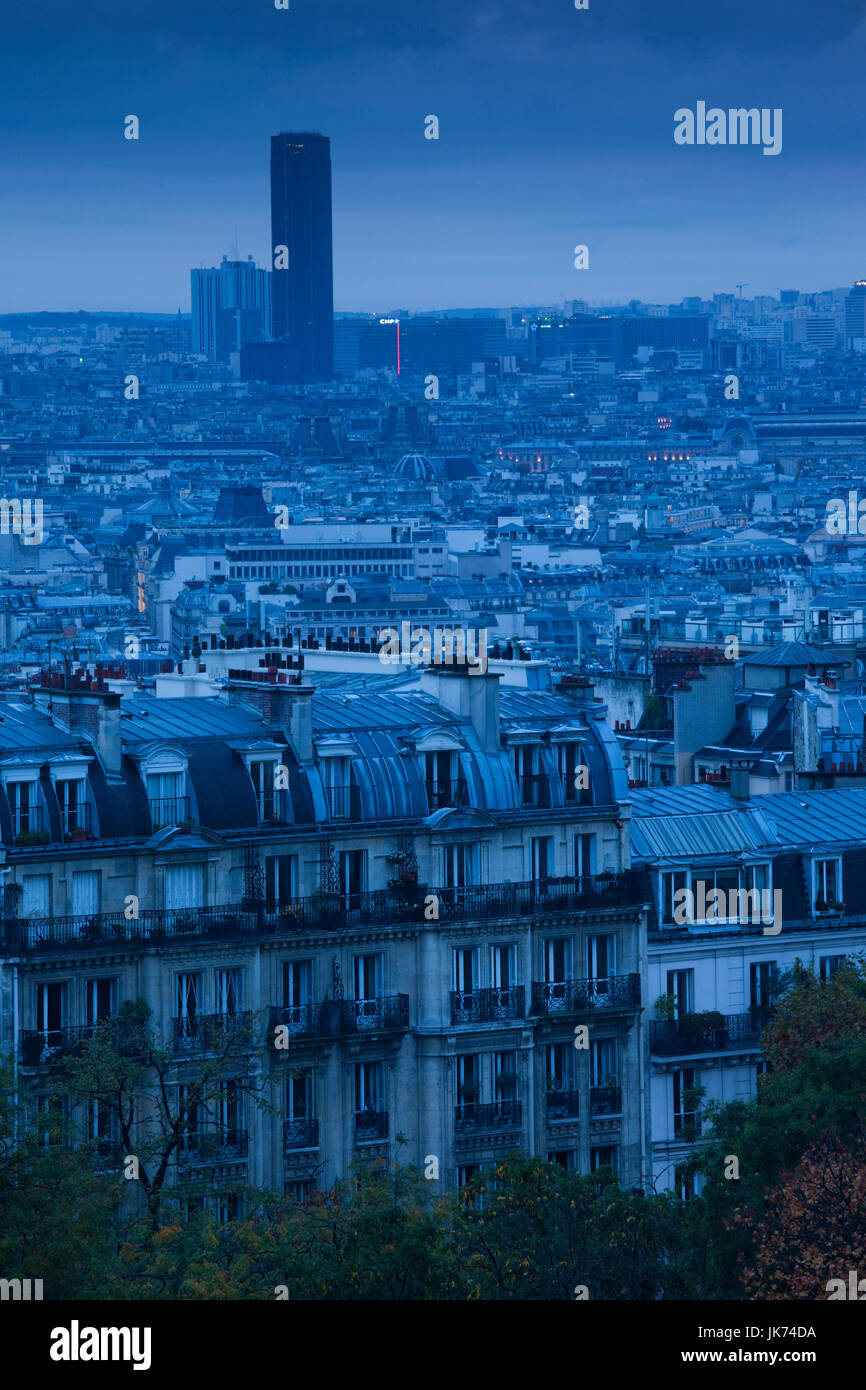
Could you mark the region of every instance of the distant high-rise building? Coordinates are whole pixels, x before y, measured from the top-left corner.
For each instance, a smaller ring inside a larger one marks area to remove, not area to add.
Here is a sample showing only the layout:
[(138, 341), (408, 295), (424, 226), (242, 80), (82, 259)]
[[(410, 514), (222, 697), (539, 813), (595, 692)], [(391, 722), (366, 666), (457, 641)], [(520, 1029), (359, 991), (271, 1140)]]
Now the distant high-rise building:
[(866, 281), (857, 281), (846, 297), (845, 302), (845, 334), (846, 346), (851, 347), (856, 340), (866, 340)]
[(271, 307), (271, 276), (268, 271), (258, 268), (250, 255), (246, 261), (230, 261), (224, 256), (219, 267), (191, 270), (192, 330), (192, 352), (206, 356), (212, 361), (227, 361), (232, 351), (239, 351), (243, 344), (267, 340), (270, 335)]
[(271, 138), (271, 213), (273, 269), (273, 339), (288, 340), (297, 353), (299, 378), (308, 381), (323, 381), (333, 379), (333, 286), (330, 140), (318, 133), (282, 133)]

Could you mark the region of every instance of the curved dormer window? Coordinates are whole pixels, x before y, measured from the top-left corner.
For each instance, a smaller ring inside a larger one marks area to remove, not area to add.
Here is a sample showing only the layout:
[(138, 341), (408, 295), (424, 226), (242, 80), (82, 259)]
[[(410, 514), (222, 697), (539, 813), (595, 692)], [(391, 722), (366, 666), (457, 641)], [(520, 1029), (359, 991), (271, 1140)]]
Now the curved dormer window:
[(184, 756), (172, 750), (165, 750), (149, 757), (141, 768), (148, 799), (153, 832), (172, 826), (181, 825), (190, 820), (190, 799), (187, 793), (187, 766)]
[(286, 793), (286, 769), (275, 756), (266, 758), (251, 758), (248, 763), (248, 769), (253, 785), (258, 815), (260, 824), (274, 823), (285, 819), (284, 809), (284, 800)]
[(11, 813), (13, 842), (20, 845), (35, 844), (49, 841), (48, 824), (36, 770), (30, 775), (12, 773), (4, 777), (5, 789)]

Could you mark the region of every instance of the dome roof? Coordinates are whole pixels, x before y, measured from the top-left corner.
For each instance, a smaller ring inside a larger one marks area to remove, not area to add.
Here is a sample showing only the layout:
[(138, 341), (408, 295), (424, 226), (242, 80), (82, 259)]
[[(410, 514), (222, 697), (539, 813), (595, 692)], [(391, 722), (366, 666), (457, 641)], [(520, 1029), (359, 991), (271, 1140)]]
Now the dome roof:
[(431, 481), (436, 478), (436, 469), (430, 460), (425, 456), (419, 453), (407, 453), (401, 457), (394, 466), (394, 473), (404, 478), (422, 481)]

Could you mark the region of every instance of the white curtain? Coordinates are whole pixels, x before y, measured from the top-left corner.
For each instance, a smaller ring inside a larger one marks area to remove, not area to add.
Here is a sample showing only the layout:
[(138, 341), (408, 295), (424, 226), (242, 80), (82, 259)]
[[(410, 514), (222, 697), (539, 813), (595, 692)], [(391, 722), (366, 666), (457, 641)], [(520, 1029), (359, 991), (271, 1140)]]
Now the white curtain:
[(170, 909), (192, 908), (204, 905), (204, 883), (205, 865), (200, 863), (167, 866), (165, 870), (165, 908)]
[(76, 916), (91, 916), (99, 913), (99, 891), (100, 875), (98, 871), (73, 872), (72, 881), (72, 914)]

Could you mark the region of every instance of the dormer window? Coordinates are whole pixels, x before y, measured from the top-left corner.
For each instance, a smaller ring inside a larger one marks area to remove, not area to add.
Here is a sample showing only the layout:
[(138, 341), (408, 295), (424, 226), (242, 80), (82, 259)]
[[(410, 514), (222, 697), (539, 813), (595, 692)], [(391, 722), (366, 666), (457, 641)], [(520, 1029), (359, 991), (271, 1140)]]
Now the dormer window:
[(545, 804), (542, 794), (542, 779), (539, 775), (539, 747), (533, 743), (515, 746), (513, 751), (515, 774), (518, 786), (520, 803), (525, 806), (540, 806)]
[(160, 771), (147, 773), (146, 782), (153, 832), (168, 826), (181, 824), (189, 818), (188, 799), (184, 794), (185, 782), (185, 773), (181, 771)]
[(275, 759), (257, 760), (249, 762), (249, 771), (253, 784), (259, 820), (262, 824), (275, 821), (282, 818), (281, 813), (282, 791), (277, 789), (277, 772), (280, 765)]
[(7, 782), (6, 791), (11, 813), (14, 839), (21, 837), (43, 836), (47, 839), (46, 823), (37, 780), (16, 780)]
[(424, 756), (424, 765), (425, 783), (430, 813), (443, 807), (452, 807), (456, 805), (456, 779), (455, 775), (456, 753), (446, 750), (427, 751)]
[(65, 778), (56, 780), (55, 787), (60, 809), (61, 821), (64, 837), (68, 839), (86, 837), (91, 830), (90, 808), (86, 800), (86, 784), (84, 779), (74, 778)]

